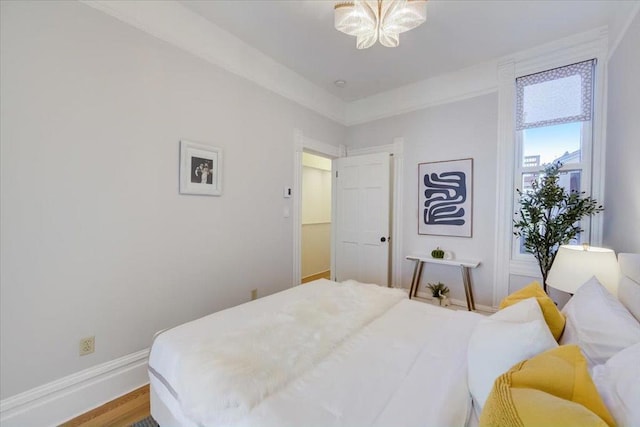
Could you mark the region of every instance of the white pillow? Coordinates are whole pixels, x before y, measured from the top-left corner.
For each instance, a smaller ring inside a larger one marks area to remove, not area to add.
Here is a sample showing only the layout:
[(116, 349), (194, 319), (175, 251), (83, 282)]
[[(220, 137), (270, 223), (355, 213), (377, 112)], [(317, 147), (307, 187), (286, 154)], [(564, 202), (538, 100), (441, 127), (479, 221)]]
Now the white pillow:
[(622, 350), (640, 341), (640, 324), (619, 301), (604, 288), (594, 276), (579, 288), (561, 312), (566, 316), (565, 329), (560, 339), (560, 345), (576, 344), (581, 348), (591, 367), (604, 363), (611, 357)]
[(621, 277), (618, 289), (618, 299), (639, 322), (640, 320), (640, 283), (636, 283), (636, 282), (627, 277)]
[(546, 323), (536, 298), (529, 298), (501, 310), (495, 314), (479, 322), (471, 336), (468, 349), (468, 375), (469, 389), (473, 398), (476, 411), (480, 413), (497, 377), (504, 373), (517, 363), (530, 358), (542, 352), (558, 346)]
[(618, 289), (618, 298), (622, 304), (626, 307), (637, 320), (640, 321), (640, 254), (621, 253), (617, 255), (621, 273), (621, 277)]
[(623, 426), (640, 426), (640, 342), (620, 352), (609, 359), (605, 364), (594, 367), (592, 376), (599, 393), (618, 425)]

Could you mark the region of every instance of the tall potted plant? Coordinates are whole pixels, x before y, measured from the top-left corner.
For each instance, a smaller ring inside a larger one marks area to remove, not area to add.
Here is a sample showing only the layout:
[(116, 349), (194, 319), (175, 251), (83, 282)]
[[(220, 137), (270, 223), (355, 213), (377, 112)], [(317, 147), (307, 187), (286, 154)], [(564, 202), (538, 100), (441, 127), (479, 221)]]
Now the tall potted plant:
[(533, 254), (538, 262), (543, 281), (544, 290), (547, 290), (546, 280), (560, 245), (567, 244), (583, 230), (580, 226), (579, 222), (582, 218), (593, 215), (604, 210), (603, 206), (598, 204), (594, 198), (583, 195), (586, 193), (574, 191), (568, 192), (558, 184), (561, 165), (559, 161), (546, 166), (544, 170), (544, 175), (539, 183), (536, 179), (532, 182), (530, 191), (516, 190), (519, 196), (520, 208), (514, 220), (514, 234), (523, 240), (525, 250), (529, 253)]

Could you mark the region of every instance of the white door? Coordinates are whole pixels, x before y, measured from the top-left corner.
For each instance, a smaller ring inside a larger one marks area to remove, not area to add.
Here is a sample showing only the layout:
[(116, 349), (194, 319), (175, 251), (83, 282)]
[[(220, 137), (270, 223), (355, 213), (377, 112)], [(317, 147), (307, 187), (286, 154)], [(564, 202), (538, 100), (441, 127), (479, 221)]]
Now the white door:
[(390, 190), (390, 153), (377, 153), (375, 154), (334, 159), (334, 169), (337, 173), (336, 180), (336, 192), (335, 277), (337, 281), (352, 279), (366, 283), (375, 283), (384, 286), (388, 286), (388, 276), (390, 244), (389, 240)]

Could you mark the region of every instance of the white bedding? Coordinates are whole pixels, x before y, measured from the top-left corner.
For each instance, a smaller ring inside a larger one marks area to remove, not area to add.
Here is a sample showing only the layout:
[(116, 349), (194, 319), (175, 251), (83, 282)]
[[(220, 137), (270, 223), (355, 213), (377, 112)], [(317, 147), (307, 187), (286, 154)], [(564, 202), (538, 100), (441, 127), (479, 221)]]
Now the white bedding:
[[(205, 425), (270, 426), (360, 426), (465, 425), (471, 407), (466, 376), (467, 342), (474, 327), (482, 316), (473, 313), (452, 311), (404, 299), (355, 333), (311, 368), (295, 376), (254, 406), (248, 413), (231, 423), (205, 423)], [(220, 312), (162, 333), (155, 339), (149, 362), (152, 391), (175, 421), (185, 426), (199, 425), (184, 414), (180, 395), (176, 390), (180, 377), (182, 358), (196, 345), (206, 342), (213, 342), (235, 330), (241, 330), (266, 313), (276, 312), (293, 301), (316, 296), (324, 292), (331, 282), (320, 281), (291, 289), (238, 307)], [(162, 423), (163, 414), (152, 405), (152, 413)]]

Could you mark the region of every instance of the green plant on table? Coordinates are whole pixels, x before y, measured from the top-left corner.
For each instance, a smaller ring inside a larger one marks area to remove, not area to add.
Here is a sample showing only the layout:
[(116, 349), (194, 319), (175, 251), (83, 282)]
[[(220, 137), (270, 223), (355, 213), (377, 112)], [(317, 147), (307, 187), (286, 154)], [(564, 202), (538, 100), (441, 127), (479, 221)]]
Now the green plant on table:
[(520, 208), (514, 221), (514, 235), (522, 239), (526, 251), (534, 255), (538, 263), (543, 280), (544, 291), (548, 290), (546, 280), (560, 245), (567, 244), (583, 231), (579, 222), (583, 217), (592, 216), (605, 209), (593, 197), (584, 196), (585, 192), (572, 191), (568, 193), (558, 182), (562, 163), (555, 162), (545, 167), (541, 181), (534, 180), (531, 184), (531, 191), (516, 190), (519, 196)]
[(440, 249), (440, 247), (438, 247), (431, 252), (431, 256), (436, 259), (443, 259), (445, 254), (444, 250)]

